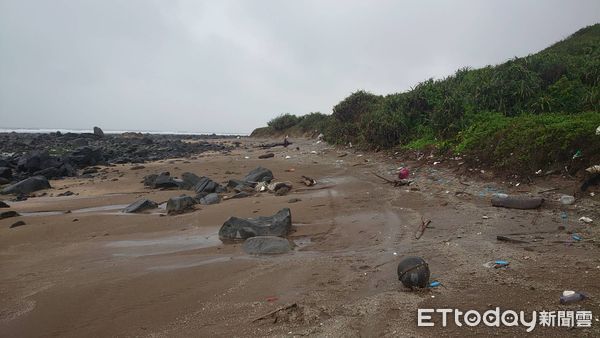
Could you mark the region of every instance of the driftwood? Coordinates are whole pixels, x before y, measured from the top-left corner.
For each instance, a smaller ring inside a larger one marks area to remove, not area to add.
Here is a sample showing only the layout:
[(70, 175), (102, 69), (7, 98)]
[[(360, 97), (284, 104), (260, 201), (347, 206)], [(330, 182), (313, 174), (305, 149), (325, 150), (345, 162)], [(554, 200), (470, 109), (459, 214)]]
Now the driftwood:
[(377, 174), (376, 173), (372, 173), (372, 174), (381, 179), (385, 181), (386, 183), (391, 184), (395, 187), (409, 185), (414, 181), (410, 180), (391, 180)]
[(530, 242), (526, 241), (525, 241), (508, 237), (500, 235), (498, 235), (497, 238), (498, 241), (502, 241), (515, 244), (526, 244)]
[(292, 142), (282, 142), (278, 143), (271, 143), (258, 145), (258, 148), (266, 149), (275, 147), (280, 146), (286, 147), (293, 144)]
[(417, 230), (417, 234), (416, 232), (415, 237), (416, 239), (420, 239), (428, 225), (431, 223), (431, 220), (430, 220), (425, 221), (422, 217), (421, 219), (421, 224)]
[(286, 305), (278, 308), (266, 314), (252, 320), (252, 322), (256, 322), (273, 316), (279, 312), (295, 308), (298, 308), (298, 304), (296, 303), (291, 303), (293, 304)]

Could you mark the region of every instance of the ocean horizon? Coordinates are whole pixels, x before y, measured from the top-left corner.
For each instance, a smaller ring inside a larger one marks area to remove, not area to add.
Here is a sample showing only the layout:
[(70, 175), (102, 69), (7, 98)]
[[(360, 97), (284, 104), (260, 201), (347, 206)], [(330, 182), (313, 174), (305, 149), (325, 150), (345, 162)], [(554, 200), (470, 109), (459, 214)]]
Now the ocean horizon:
[[(165, 131), (143, 130), (102, 130), (106, 134), (120, 134), (128, 132), (147, 134), (170, 135), (209, 135), (232, 136), (249, 136), (251, 133), (236, 133), (214, 132), (204, 132), (182, 131)], [(43, 128), (0, 128), (0, 133), (13, 133), (34, 134), (38, 133), (40, 134), (60, 132), (63, 133), (93, 133), (93, 129), (85, 129)]]

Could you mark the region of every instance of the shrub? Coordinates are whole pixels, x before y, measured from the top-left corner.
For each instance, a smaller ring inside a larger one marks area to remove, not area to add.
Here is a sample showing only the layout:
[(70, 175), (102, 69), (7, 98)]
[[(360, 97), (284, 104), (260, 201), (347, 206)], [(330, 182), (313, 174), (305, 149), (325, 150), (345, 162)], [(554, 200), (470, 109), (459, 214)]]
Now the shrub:
[(286, 129), (290, 128), (294, 126), (299, 122), (299, 118), (297, 116), (290, 114), (283, 114), (276, 117), (269, 121), (267, 125), (277, 131), (282, 131)]

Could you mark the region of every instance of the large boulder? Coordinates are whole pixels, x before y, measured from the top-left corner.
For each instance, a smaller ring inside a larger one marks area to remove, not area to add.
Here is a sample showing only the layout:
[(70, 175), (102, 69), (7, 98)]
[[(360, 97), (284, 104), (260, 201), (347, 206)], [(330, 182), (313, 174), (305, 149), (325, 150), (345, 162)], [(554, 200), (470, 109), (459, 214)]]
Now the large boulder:
[(220, 196), (216, 193), (210, 193), (205, 196), (200, 198), (199, 200), (199, 204), (204, 205), (218, 204), (221, 200)]
[(9, 179), (9, 181), (12, 177), (13, 173), (12, 174), (12, 169), (7, 167), (0, 167), (0, 177), (2, 178)]
[(200, 179), (194, 187), (195, 192), (197, 193), (206, 192), (204, 193), (222, 192), (225, 190), (223, 187), (209, 178), (205, 177), (201, 177)]
[(243, 178), (243, 181), (255, 183), (258, 182), (269, 182), (274, 178), (273, 173), (269, 169), (261, 167), (258, 167), (253, 170), (247, 175)]
[(99, 164), (104, 163), (104, 156), (101, 148), (95, 148), (84, 146), (85, 147), (80, 147), (73, 151), (69, 157), (69, 160), (75, 164), (80, 167), (91, 166)]
[(5, 187), (0, 193), (3, 194), (28, 194), (38, 190), (46, 189), (51, 188), (47, 178), (43, 176), (34, 176), (21, 181), (12, 185)]
[(102, 129), (98, 127), (95, 126), (93, 129), (93, 131), (94, 135), (100, 137), (100, 138), (104, 137), (104, 133)]
[(274, 236), (257, 236), (246, 239), (243, 244), (242, 249), (248, 254), (256, 255), (267, 254), (281, 254), (289, 252), (292, 248), (290, 242), (285, 238)]
[(128, 206), (122, 210), (122, 212), (127, 213), (133, 213), (140, 212), (144, 210), (157, 208), (158, 207), (157, 203), (154, 202), (150, 200), (144, 198), (136, 201)]
[(230, 217), (219, 230), (219, 235), (220, 239), (225, 241), (232, 240), (246, 239), (251, 237), (260, 236), (276, 236), (283, 237), (287, 236), (291, 229), (292, 222), (291, 219), (291, 213), (289, 208), (284, 208), (272, 216), (245, 219), (236, 217)]
[(21, 172), (32, 173), (45, 169), (58, 167), (64, 164), (64, 160), (60, 158), (52, 156), (51, 157), (47, 151), (34, 151), (23, 155), (18, 159), (17, 166), (17, 170)]
[(182, 181), (179, 181), (170, 176), (170, 172), (162, 172), (159, 174), (154, 174), (148, 175), (144, 177), (144, 185), (153, 188), (175, 188), (179, 187), (182, 183)]
[(37, 171), (32, 175), (39, 176), (43, 176), (49, 179), (63, 177), (69, 177), (76, 176), (76, 171), (71, 164), (66, 163), (56, 167), (51, 167)]
[(192, 208), (196, 201), (192, 197), (183, 195), (184, 196), (179, 196), (170, 198), (167, 202), (166, 209), (168, 214), (176, 214), (185, 212), (188, 209)]
[(200, 177), (193, 173), (188, 172), (184, 172), (181, 177), (182, 181), (183, 181), (180, 187), (181, 189), (192, 190), (202, 179), (202, 177)]

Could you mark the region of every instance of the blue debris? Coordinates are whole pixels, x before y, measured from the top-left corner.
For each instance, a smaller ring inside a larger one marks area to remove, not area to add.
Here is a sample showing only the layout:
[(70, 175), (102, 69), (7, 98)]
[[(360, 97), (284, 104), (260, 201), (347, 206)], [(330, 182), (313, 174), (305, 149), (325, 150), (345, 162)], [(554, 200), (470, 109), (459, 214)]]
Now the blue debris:
[(573, 240), (577, 241), (581, 241), (582, 239), (579, 235), (575, 234), (573, 234), (572, 237)]
[(509, 265), (509, 262), (508, 261), (500, 260), (496, 260), (494, 263), (496, 268), (505, 267)]
[(430, 283), (429, 287), (432, 288), (437, 287), (441, 285), (441, 282), (437, 281), (434, 281)]

